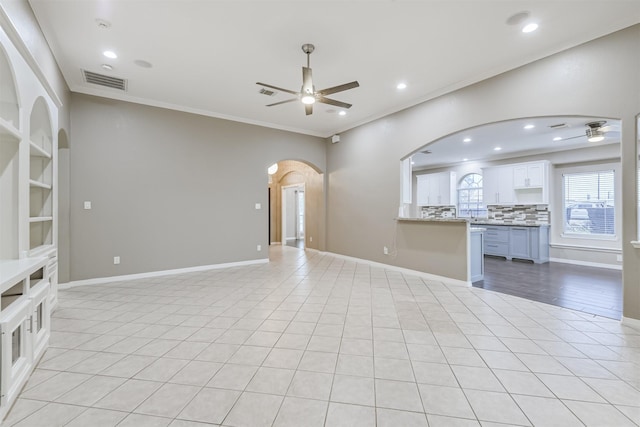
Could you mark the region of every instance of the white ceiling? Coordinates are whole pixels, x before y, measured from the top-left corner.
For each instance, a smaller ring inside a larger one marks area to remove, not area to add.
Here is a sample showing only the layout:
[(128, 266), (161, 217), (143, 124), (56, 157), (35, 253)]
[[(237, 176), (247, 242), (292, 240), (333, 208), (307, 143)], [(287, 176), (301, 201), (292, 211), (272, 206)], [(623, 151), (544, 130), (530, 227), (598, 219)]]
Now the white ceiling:
[[(167, 0), (29, 0), (71, 91), (131, 101), (326, 137), (573, 46), (640, 22), (640, 0), (556, 1), (479, 0), (369, 1), (338, 0), (328, 1)], [(330, 96), (353, 105), (346, 116), (339, 116), (335, 107), (316, 103), (313, 116), (305, 116), (303, 105), (297, 102), (271, 107), (264, 105), (288, 99), (289, 95), (280, 93), (273, 97), (259, 94), (258, 81), (297, 91), (302, 83), (301, 68), (307, 60), (300, 47), (304, 43), (312, 43), (317, 47), (311, 58), (315, 87), (319, 89), (357, 80), (361, 87)], [(124, 92), (84, 83), (81, 69), (128, 79), (128, 90)], [(520, 11), (530, 11), (530, 20), (539, 23), (539, 30), (529, 34), (522, 33), (519, 25), (507, 25), (506, 19)], [(103, 57), (102, 52), (109, 49), (120, 55), (113, 61)], [(110, 29), (100, 29), (95, 19), (110, 21)], [(149, 61), (153, 68), (143, 68), (134, 64), (135, 60)], [(407, 82), (408, 88), (400, 92), (395, 86), (400, 81)], [(109, 73), (100, 68), (105, 62), (115, 68)]]
[[(620, 143), (620, 121), (595, 117), (561, 116), (563, 117), (542, 117), (504, 121), (480, 126), (450, 135), (427, 144), (411, 156), (414, 169), (424, 169), (448, 166), (466, 161), (486, 161), (583, 148), (595, 146)], [(586, 136), (587, 122), (606, 121), (602, 128), (604, 132), (604, 140), (599, 142), (588, 142)], [(526, 125), (533, 125), (533, 128), (525, 129)], [(558, 137), (563, 139), (554, 141)], [(494, 150), (497, 146), (501, 150)]]

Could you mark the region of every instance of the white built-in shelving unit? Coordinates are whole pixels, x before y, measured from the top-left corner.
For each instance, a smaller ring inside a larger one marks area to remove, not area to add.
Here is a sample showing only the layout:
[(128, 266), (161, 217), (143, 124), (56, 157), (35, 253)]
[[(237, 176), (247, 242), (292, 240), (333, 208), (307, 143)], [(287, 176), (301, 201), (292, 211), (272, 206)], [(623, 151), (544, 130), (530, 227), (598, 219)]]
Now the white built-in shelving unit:
[(57, 105), (51, 97), (29, 63), (7, 34), (0, 27), (0, 421), (7, 414), (33, 369), (47, 348), (50, 334), (50, 313), (56, 301), (57, 285), (56, 211), (57, 135), (54, 126), (57, 122)]

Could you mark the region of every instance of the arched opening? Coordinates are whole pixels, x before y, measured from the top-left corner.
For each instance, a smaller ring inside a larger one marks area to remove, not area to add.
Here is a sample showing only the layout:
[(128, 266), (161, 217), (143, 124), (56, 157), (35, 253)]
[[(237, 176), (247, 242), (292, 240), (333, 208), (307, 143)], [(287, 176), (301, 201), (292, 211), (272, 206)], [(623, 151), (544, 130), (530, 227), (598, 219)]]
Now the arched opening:
[(456, 132), (426, 144), (411, 153), (412, 170), (409, 175), (414, 187), (410, 205), (404, 207), (409, 216), (448, 219), (453, 211), (458, 218), (469, 218), (472, 224), (487, 228), (484, 237), (485, 279), (473, 285), (607, 317), (620, 318), (622, 309), (622, 244), (621, 239), (622, 207), (621, 120), (606, 117), (566, 115), (522, 118), (490, 123)]
[(20, 106), (13, 71), (4, 49), (0, 46), (0, 218), (2, 218), (0, 225), (0, 259), (18, 259), (20, 250), (19, 223), (19, 192), (20, 162), (19, 149), (21, 137), (20, 133), (19, 112)]
[(53, 163), (53, 152), (54, 142), (49, 108), (44, 98), (38, 97), (35, 102), (31, 111), (29, 123), (29, 141), (30, 149), (29, 182), (30, 191), (29, 206), (29, 247), (32, 255), (49, 249), (55, 244), (54, 229), (53, 225), (54, 219), (54, 206), (55, 202), (53, 193), (54, 189)]
[(10, 64), (4, 49), (0, 45), (0, 118), (4, 123), (4, 125), (14, 129), (20, 129), (19, 116), (19, 111), (20, 105), (15, 82), (13, 70)]
[(306, 248), (320, 250), (324, 250), (324, 217), (325, 213), (324, 194), (324, 175), (314, 166), (298, 160), (283, 160), (276, 163), (278, 168), (269, 175), (269, 240), (270, 244), (288, 245), (302, 249)]

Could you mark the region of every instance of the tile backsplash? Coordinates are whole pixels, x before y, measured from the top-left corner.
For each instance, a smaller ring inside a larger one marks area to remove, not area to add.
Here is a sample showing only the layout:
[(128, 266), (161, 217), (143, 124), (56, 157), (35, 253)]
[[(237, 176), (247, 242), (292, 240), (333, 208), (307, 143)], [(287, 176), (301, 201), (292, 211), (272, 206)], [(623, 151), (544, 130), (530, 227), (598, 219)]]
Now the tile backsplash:
[(421, 218), (456, 218), (456, 206), (426, 206), (422, 207), (421, 212)]
[(548, 205), (511, 205), (507, 206), (491, 205), (488, 208), (488, 219), (494, 221), (501, 221), (507, 224), (517, 222), (517, 223), (534, 224), (550, 224), (550, 213), (548, 209)]

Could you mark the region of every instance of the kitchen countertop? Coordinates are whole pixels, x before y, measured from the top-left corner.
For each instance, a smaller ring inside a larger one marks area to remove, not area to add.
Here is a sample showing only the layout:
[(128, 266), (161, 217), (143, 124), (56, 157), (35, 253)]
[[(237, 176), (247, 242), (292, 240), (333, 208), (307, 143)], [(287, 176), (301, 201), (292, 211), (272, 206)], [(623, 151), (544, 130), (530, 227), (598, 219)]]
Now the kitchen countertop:
[(478, 225), (497, 225), (502, 226), (535, 227), (547, 227), (550, 225), (546, 223), (529, 222), (516, 220), (511, 222), (507, 222), (494, 220), (480, 219), (472, 219), (474, 220), (469, 220), (471, 224)]
[(465, 218), (394, 218), (398, 221), (415, 222), (436, 222), (457, 223), (462, 223), (469, 222), (469, 220)]
[(515, 220), (508, 223), (502, 221), (485, 219), (454, 218), (395, 218), (396, 221), (417, 222), (437, 222), (460, 223), (468, 222), (471, 226), (480, 225), (498, 225), (503, 226), (548, 227), (550, 224), (542, 223), (535, 223)]

